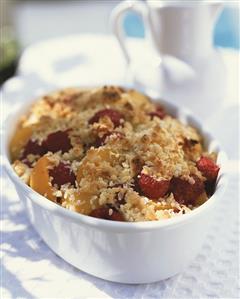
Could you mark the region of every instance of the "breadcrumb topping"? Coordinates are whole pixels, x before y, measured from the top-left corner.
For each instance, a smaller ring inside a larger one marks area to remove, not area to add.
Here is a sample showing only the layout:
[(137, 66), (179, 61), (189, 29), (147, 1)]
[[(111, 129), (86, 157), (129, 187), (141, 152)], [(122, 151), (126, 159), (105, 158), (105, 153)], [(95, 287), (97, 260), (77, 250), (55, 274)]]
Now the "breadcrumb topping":
[[(184, 200), (178, 200), (171, 186), (174, 177), (192, 185), (196, 184), (196, 176), (201, 184), (205, 183), (206, 179), (198, 169), (196, 163), (201, 156), (214, 157), (203, 150), (203, 138), (195, 128), (184, 124), (166, 112), (162, 112), (164, 108), (154, 103), (146, 96), (134, 90), (126, 90), (120, 87), (106, 86), (100, 88), (88, 89), (66, 89), (41, 97), (21, 119), (17, 129), (21, 134), (16, 133), (10, 145), (10, 150), (12, 154), (12, 165), (15, 171), (24, 182), (43, 195), (66, 208), (79, 213), (90, 215), (94, 210), (101, 211), (102, 206), (108, 209), (108, 213), (104, 219), (113, 219), (119, 212), (123, 217), (125, 221), (143, 221), (160, 220), (179, 216), (188, 213), (207, 200), (208, 196), (204, 190), (192, 201)], [(49, 134), (60, 131), (66, 133), (67, 138), (48, 139)], [(50, 173), (56, 173), (56, 168), (60, 163), (62, 168), (57, 178), (51, 177)], [(44, 181), (48, 189), (44, 191)], [(70, 148), (66, 147), (69, 141)], [(31, 147), (28, 140), (32, 141)]]

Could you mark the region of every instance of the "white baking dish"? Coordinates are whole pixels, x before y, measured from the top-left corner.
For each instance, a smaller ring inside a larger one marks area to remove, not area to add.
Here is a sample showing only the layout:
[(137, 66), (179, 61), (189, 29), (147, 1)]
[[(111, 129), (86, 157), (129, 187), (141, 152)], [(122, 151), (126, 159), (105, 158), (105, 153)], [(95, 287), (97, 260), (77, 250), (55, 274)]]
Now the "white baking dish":
[(218, 155), (217, 164), (221, 167), (217, 181), (217, 187), (213, 196), (200, 207), (188, 214), (171, 219), (161, 221), (132, 223), (103, 220), (79, 214), (66, 209), (48, 200), (23, 183), (13, 170), (9, 161), (9, 154), (8, 145), (20, 116), (26, 111), (33, 100), (28, 100), (10, 114), (4, 123), (2, 149), (4, 165), (10, 178), (14, 184), (31, 222), (35, 229), (50, 248), (65, 260), (76, 267), (88, 273), (107, 280), (125, 283), (149, 283), (170, 277), (182, 271), (196, 256), (200, 249), (212, 218), (213, 212), (217, 203), (221, 198), (227, 183), (226, 166), (226, 155), (199, 121), (187, 111), (183, 109), (179, 109), (174, 105), (161, 101), (170, 113), (199, 129), (205, 138), (206, 146), (210, 151), (216, 151)]

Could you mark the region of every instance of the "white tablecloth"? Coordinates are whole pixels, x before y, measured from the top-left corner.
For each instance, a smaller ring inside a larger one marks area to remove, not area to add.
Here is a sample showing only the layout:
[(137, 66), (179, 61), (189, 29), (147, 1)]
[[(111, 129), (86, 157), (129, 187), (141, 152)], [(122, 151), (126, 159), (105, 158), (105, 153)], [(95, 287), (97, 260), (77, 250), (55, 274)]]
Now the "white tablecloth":
[[(239, 269), (239, 242), (238, 219), (239, 184), (238, 167), (235, 162), (231, 162), (229, 167), (230, 171), (229, 184), (227, 191), (219, 203), (214, 215), (214, 220), (200, 253), (190, 266), (182, 273), (164, 281), (151, 284), (139, 285), (127, 285), (108, 282), (81, 272), (65, 262), (48, 248), (31, 226), (13, 186), (3, 171), (1, 171), (1, 191), (2, 195), (1, 204), (1, 298), (137, 298), (236, 298), (240, 296), (238, 287)], [(6, 95), (10, 97), (16, 96), (23, 99), (28, 92), (28, 85), (33, 87), (34, 50), (32, 51), (27, 64), (27, 51), (19, 70), (21, 77), (13, 80), (5, 86), (3, 95), (4, 117), (12, 105)], [(220, 137), (230, 156), (237, 158), (237, 137), (226, 133), (227, 128), (216, 129), (225, 116), (223, 111), (210, 122), (212, 127)], [(121, 81), (121, 77), (124, 73), (124, 69), (119, 63), (118, 74), (113, 74), (112, 81), (117, 83)], [(54, 66), (46, 68), (41, 65), (41, 73), (39, 68), (38, 77), (43, 72), (49, 75), (48, 80), (53, 76), (54, 70)], [(85, 66), (86, 70), (97, 66), (89, 59)], [(226, 52), (227, 59), (236, 62), (235, 56), (230, 52)], [(61, 67), (65, 68), (71, 64), (71, 59), (63, 63)], [(237, 78), (230, 74), (232, 84)], [(112, 48), (112, 55), (117, 53), (118, 49)], [(109, 78), (107, 73), (101, 80)], [(59, 56), (65, 51), (59, 49)], [(85, 79), (80, 77), (79, 84)], [(228, 123), (232, 125), (231, 121), (232, 113)], [(95, 56), (96, 63), (101, 64)], [(234, 126), (233, 135), (237, 132)], [(95, 78), (100, 80), (97, 73)], [(37, 89), (38, 83), (34, 81)], [(228, 68), (232, 65), (229, 61)], [(23, 81), (22, 76), (27, 76)], [(233, 85), (234, 91), (237, 85)]]

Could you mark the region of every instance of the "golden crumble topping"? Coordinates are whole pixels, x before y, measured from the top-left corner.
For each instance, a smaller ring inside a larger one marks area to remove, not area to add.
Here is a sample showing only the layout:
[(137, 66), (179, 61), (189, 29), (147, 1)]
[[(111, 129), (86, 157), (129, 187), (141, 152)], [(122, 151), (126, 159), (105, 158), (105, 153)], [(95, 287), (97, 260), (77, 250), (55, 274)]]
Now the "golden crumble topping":
[(134, 90), (126, 90), (120, 87), (110, 86), (105, 86), (101, 88), (87, 89), (66, 89), (41, 97), (20, 120), (18, 127), (10, 143), (10, 151), (14, 170), (22, 179), (36, 191), (49, 199), (66, 208), (84, 214), (105, 219), (119, 221), (142, 221), (166, 219), (184, 214), (204, 203), (213, 192), (219, 168), (215, 163), (214, 155), (203, 151), (202, 138), (195, 128), (184, 124), (166, 112), (162, 106), (153, 102), (146, 96)]

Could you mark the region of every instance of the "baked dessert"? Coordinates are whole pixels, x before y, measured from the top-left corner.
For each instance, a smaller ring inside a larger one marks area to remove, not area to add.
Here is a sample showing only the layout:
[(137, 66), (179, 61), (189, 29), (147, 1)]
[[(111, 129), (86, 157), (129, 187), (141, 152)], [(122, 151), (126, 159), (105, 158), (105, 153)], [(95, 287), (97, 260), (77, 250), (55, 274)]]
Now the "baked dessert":
[(209, 153), (204, 150), (202, 137), (195, 128), (184, 124), (166, 112), (162, 106), (153, 102), (146, 96), (134, 90), (126, 90), (122, 88), (113, 86), (105, 86), (101, 88), (83, 89), (65, 89), (42, 97), (35, 102), (26, 115), (21, 118), (16, 131), (10, 143), (10, 150), (13, 168), (22, 180), (37, 192), (59, 205), (76, 212), (103, 219), (121, 221), (138, 221), (159, 220), (178, 216), (190, 212), (205, 202), (213, 194), (219, 169), (215, 162), (217, 156), (213, 153)]

